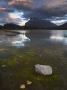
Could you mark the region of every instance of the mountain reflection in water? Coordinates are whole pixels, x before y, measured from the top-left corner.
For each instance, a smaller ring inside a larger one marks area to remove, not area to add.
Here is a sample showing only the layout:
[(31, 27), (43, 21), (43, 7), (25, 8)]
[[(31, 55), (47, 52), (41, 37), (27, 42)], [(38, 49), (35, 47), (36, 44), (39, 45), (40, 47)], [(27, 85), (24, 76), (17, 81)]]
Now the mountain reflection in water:
[(22, 31), (22, 33), (18, 35), (11, 39), (13, 40), (9, 41), (11, 42), (12, 46), (21, 47), (25, 46), (25, 42), (27, 42), (31, 40), (24, 34), (27, 33)]
[[(22, 31), (18, 30), (18, 31), (4, 32), (4, 33), (0, 35), (0, 45), (4, 45), (3, 44), (8, 46), (9, 44), (9, 46), (22, 47), (26, 46), (28, 42), (30, 45), (33, 45), (37, 43), (37, 45), (44, 44), (47, 42), (49, 42), (50, 45), (50, 42), (55, 43), (55, 42), (58, 43), (60, 42), (64, 44), (62, 45), (67, 45), (67, 30), (46, 30), (48, 31), (42, 30), (32, 30), (34, 31), (26, 30)], [(14, 33), (19, 33), (15, 35), (14, 34)]]
[[(26, 31), (21, 31), (21, 33), (19, 32), (21, 34), (15, 35), (11, 35), (13, 34), (13, 30), (12, 32), (9, 32), (8, 34), (4, 32), (4, 34), (2, 35), (0, 35), (0, 44), (3, 44), (17, 47), (24, 47), (25, 46), (25, 42), (29, 42), (30, 40), (26, 35)], [(15, 33), (18, 31), (14, 32)]]

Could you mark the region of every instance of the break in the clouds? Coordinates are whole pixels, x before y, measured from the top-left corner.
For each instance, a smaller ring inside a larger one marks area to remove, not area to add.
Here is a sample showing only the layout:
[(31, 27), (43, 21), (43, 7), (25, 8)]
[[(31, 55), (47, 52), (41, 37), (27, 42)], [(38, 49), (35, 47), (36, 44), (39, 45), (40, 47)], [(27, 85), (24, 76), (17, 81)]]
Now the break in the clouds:
[(67, 0), (0, 0), (0, 24), (5, 23), (14, 23), (20, 25), (25, 25), (25, 24), (31, 17), (35, 17), (49, 20), (54, 23), (58, 25), (60, 25), (66, 22), (67, 22)]
[(24, 13), (20, 11), (21, 12), (17, 11), (12, 12), (8, 13), (7, 22), (10, 23), (12, 22), (13, 23), (17, 24), (21, 26), (24, 26), (25, 24), (29, 19), (28, 19), (24, 17)]

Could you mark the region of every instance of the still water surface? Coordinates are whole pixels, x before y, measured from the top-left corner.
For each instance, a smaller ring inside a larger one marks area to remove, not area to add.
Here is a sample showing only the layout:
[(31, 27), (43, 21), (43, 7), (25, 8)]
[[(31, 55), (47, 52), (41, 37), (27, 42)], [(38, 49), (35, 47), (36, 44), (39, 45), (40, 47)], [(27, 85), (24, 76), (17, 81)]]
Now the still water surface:
[[(2, 32), (0, 35), (0, 45), (4, 44), (4, 45), (8, 46), (12, 46), (13, 47), (14, 46), (18, 48), (27, 46), (28, 44), (30, 46), (36, 44), (40, 44), (38, 45), (43, 44), (45, 44), (43, 45), (50, 43), (49, 44), (53, 43), (52, 44), (56, 43), (54, 44), (60, 44), (60, 43), (64, 45), (66, 45), (67, 43), (67, 30), (45, 30), (47, 31), (41, 30), (32, 30), (34, 31), (26, 30), (22, 31), (18, 30), (19, 31), (13, 30), (15, 31), (7, 32)], [(46, 43), (47, 41), (48, 43)]]
[[(21, 85), (23, 80), (24, 82), (24, 78), (27, 79), (32, 79), (30, 80), (34, 83), (29, 87), (25, 89), (28, 90), (38, 90), (36, 89), (43, 90), (67, 90), (67, 30), (35, 30), (17, 30), (18, 31), (14, 30), (15, 31), (11, 30), (13, 31), (2, 32), (1, 30), (0, 37), (0, 82), (1, 86), (0, 89), (3, 90), (20, 90), (20, 83)], [(55, 76), (47, 77), (45, 78), (44, 76), (36, 75), (34, 71), (32, 74), (33, 68), (31, 72), (30, 69), (30, 68), (34, 66), (35, 64), (39, 64), (37, 63), (42, 64), (47, 64), (52, 66), (53, 68), (53, 75)], [(17, 59), (18, 59), (19, 65), (19, 68), (17, 65)], [(38, 81), (39, 79), (38, 78), (42, 78), (40, 79), (42, 80)], [(20, 61), (19, 60), (22, 60), (23, 62), (23, 63)], [(19, 57), (22, 59), (19, 59), (17, 58)], [(23, 72), (26, 70), (28, 72)], [(30, 61), (28, 60), (31, 59)], [(27, 60), (26, 62), (24, 61)], [(25, 54), (25, 58), (24, 56)], [(32, 58), (33, 56), (33, 60)], [(39, 58), (39, 62), (38, 60)], [(28, 70), (29, 68), (29, 72)], [(30, 76), (29, 74), (30, 72)], [(25, 75), (26, 73), (26, 77)], [(37, 78), (35, 78), (36, 76)], [(30, 55), (27, 55), (28, 54)], [(23, 64), (20, 64), (21, 63)], [(23, 69), (20, 69), (21, 68)], [(14, 76), (11, 76), (12, 75)]]

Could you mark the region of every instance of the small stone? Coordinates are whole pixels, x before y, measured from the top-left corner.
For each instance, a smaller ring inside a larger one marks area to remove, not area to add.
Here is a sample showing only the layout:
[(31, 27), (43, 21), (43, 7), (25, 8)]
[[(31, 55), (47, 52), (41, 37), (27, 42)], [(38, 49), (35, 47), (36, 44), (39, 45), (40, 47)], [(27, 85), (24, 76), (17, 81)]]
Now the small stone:
[(28, 80), (26, 81), (27, 85), (31, 85), (32, 83), (33, 82)]
[(36, 72), (41, 74), (44, 75), (52, 75), (52, 67), (48, 65), (42, 65), (39, 64), (35, 65), (35, 70)]
[(7, 65), (2, 65), (3, 68), (7, 67), (5, 66)]
[(18, 56), (21, 58), (22, 58), (22, 56)]
[(25, 87), (25, 84), (22, 84), (20, 87), (20, 89), (25, 89), (26, 85)]
[(0, 47), (0, 51), (5, 51), (9, 49), (1, 48)]

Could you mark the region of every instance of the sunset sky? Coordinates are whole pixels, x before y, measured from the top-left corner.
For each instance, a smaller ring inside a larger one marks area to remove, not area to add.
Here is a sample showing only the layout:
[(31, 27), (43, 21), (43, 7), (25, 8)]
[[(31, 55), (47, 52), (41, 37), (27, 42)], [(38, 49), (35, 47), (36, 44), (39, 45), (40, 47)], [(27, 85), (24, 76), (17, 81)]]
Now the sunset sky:
[(40, 18), (45, 20), (45, 19), (49, 20), (54, 23), (58, 25), (60, 25), (66, 22), (67, 22), (67, 0), (0, 0), (0, 24), (9, 23), (13, 23), (23, 26), (21, 25), (25, 25), (25, 24), (31, 17), (35, 17)]

